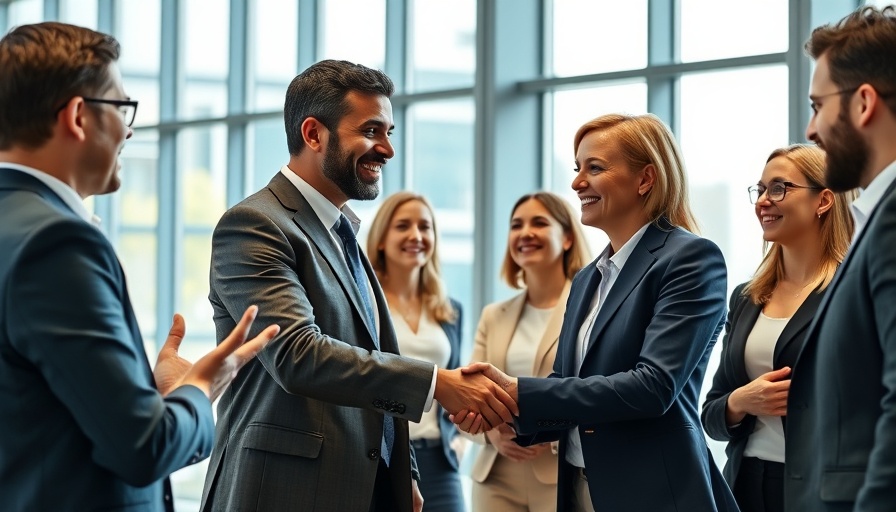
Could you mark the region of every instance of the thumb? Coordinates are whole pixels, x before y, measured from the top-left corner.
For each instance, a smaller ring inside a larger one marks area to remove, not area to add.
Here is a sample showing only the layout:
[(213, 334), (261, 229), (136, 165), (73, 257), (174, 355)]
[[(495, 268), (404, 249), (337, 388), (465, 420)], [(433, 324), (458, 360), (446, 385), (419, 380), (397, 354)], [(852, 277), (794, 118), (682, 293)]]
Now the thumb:
[(786, 366), (776, 370), (767, 373), (762, 376), (765, 380), (775, 382), (773, 381), (778, 381), (788, 377), (791, 372), (791, 368)]
[(486, 362), (473, 362), (466, 366), (461, 368), (462, 374), (471, 374), (478, 373), (486, 371), (490, 369), (492, 365)]
[(168, 335), (164, 344), (161, 350), (171, 350), (177, 352), (183, 340), (185, 333), (185, 322), (183, 317), (179, 314), (175, 313), (173, 319)]

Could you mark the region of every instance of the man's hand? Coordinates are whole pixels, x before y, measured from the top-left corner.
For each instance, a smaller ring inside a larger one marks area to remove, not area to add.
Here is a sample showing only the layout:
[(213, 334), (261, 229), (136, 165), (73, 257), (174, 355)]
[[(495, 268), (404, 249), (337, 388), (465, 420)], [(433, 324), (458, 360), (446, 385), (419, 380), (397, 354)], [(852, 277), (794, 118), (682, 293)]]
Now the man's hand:
[[(516, 404), (518, 401), (518, 392), (517, 388), (518, 380), (516, 377), (512, 377), (504, 373), (491, 364), (484, 362), (469, 363), (466, 367), (461, 368), (462, 373), (469, 374), (481, 373), (497, 384), (509, 394)], [(518, 415), (518, 409), (515, 414)]]
[[(247, 342), (246, 337), (257, 314), (258, 306), (250, 306), (229, 336), (215, 348), (192, 365), (177, 355), (177, 350), (183, 337), (183, 319), (176, 315), (169, 337), (160, 353), (155, 374), (157, 382), (170, 382), (178, 371), (183, 371), (182, 377), (167, 391), (183, 385), (194, 385), (204, 392), (211, 401), (215, 401), (236, 376), (238, 371), (274, 338), (279, 332), (279, 326), (273, 325), (267, 327), (259, 335)], [(160, 375), (158, 365), (163, 365)]]
[(418, 484), (416, 480), (412, 479), (412, 489), (413, 511), (416, 512), (422, 512), (423, 507), (424, 499), (419, 489)]
[(463, 373), (459, 370), (451, 370), (439, 369), (436, 383), (435, 398), (448, 412), (453, 414), (463, 410), (481, 414), (487, 424), (485, 430), (489, 430), (495, 425), (506, 422), (512, 422), (514, 415), (518, 414), (518, 408), (515, 401), (507, 391), (483, 374), (478, 372)]
[(180, 357), (178, 351), (185, 333), (185, 322), (181, 314), (175, 314), (168, 336), (158, 356), (153, 372), (157, 388), (163, 396), (167, 396), (178, 384), (181, 379), (192, 366), (190, 362)]

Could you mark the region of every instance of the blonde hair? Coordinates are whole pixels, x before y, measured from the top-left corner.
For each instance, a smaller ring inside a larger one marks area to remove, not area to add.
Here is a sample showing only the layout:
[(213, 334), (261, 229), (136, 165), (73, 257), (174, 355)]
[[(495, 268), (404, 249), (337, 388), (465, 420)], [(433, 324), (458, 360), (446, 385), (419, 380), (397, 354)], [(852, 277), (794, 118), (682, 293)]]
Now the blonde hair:
[(385, 238), (394, 215), (397, 209), (406, 203), (415, 200), (421, 202), (429, 211), (433, 218), (433, 252), (431, 257), (420, 270), (420, 288), (417, 292), (421, 298), (421, 302), (428, 314), (438, 322), (453, 322), (457, 317), (457, 312), (448, 297), (442, 280), (437, 247), (438, 235), (433, 208), (429, 202), (424, 196), (407, 191), (400, 191), (386, 198), (377, 212), (371, 224), (367, 240), (367, 255), (378, 278), (382, 280), (387, 273), (385, 256), (384, 251), (379, 248)]
[(634, 170), (640, 170), (649, 165), (653, 165), (656, 171), (656, 179), (653, 186), (644, 197), (644, 208), (651, 224), (664, 217), (673, 225), (681, 227), (693, 233), (698, 233), (698, 226), (689, 204), (686, 171), (680, 149), (670, 130), (659, 118), (652, 114), (634, 116), (618, 114), (609, 114), (594, 119), (584, 124), (577, 132), (574, 139), (574, 153), (588, 133), (595, 131), (611, 133), (616, 137), (623, 157), (628, 165)]
[[(563, 253), (563, 267), (566, 278), (570, 280), (579, 270), (591, 260), (591, 254), (584, 237), (580, 224), (576, 219), (575, 213), (569, 203), (558, 195), (547, 191), (539, 191), (520, 197), (511, 210), (511, 218), (520, 205), (530, 200), (536, 200), (546, 209), (552, 218), (560, 224), (564, 233), (571, 238), (571, 246)], [(512, 258), (511, 249), (508, 243), (501, 269), (501, 276), (506, 283), (513, 288), (520, 289), (525, 286), (525, 272)]]
[[(834, 205), (820, 217), (820, 234), (823, 251), (815, 281), (822, 291), (830, 282), (838, 266), (845, 256), (852, 238), (854, 226), (849, 204), (857, 197), (854, 190), (834, 194)], [(784, 277), (783, 249), (779, 243), (765, 242), (764, 247), (765, 255), (753, 277), (743, 290), (743, 295), (749, 297), (756, 304), (765, 304), (770, 298), (776, 286)], [(794, 144), (773, 151), (765, 163), (771, 162), (774, 158), (786, 158), (807, 180), (809, 186), (823, 187), (825, 167), (825, 152), (816, 146), (804, 144)]]

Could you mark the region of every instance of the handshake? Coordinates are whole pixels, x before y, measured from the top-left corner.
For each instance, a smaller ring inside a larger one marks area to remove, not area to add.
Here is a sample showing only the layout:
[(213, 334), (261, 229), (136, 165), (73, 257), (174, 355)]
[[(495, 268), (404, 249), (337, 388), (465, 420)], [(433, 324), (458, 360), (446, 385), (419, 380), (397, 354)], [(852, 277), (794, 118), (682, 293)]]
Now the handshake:
[(517, 385), (517, 379), (506, 375), (489, 363), (477, 362), (462, 368), (451, 370), (439, 369), (436, 384), (434, 396), (444, 409), (450, 413), (452, 420), (461, 430), (474, 434), (485, 432), (506, 423), (513, 423), (513, 416), (519, 416)]

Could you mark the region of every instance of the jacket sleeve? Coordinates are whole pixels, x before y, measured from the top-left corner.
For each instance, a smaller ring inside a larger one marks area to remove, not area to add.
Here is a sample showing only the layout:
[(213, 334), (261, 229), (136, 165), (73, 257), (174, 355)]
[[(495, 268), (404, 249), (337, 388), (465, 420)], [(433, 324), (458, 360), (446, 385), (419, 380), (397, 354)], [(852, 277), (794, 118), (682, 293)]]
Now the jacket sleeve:
[(742, 354), (735, 354), (729, 353), (731, 332), (738, 319), (737, 314), (740, 310), (742, 302), (749, 299), (741, 295), (746, 284), (740, 284), (731, 295), (723, 340), (719, 366), (713, 378), (712, 386), (707, 395), (702, 408), (701, 420), (706, 433), (712, 438), (719, 441), (729, 441), (749, 436), (754, 429), (756, 417), (748, 414), (737, 426), (729, 427), (726, 420), (727, 401), (730, 394), (740, 386), (736, 379), (731, 359), (735, 357), (743, 357)]
[(163, 398), (156, 389), (145, 351), (133, 318), (122, 271), (114, 251), (102, 233), (82, 221), (67, 220), (54, 223), (35, 235), (25, 247), (11, 275), (9, 285), (9, 317), (18, 319), (7, 326), (13, 347), (40, 372), (51, 392), (71, 415), (80, 430), (91, 444), (94, 461), (131, 485), (146, 486), (210, 454), (214, 429), (211, 405), (204, 393), (192, 386), (181, 387)]

